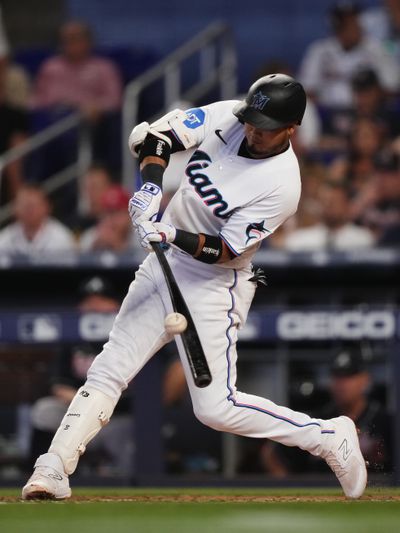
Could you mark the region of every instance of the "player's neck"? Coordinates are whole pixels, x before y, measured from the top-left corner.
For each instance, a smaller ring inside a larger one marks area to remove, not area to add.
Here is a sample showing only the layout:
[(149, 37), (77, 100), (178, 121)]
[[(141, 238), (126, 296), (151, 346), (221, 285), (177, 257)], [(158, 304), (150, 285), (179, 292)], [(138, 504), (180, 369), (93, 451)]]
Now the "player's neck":
[(285, 139), (283, 143), (276, 147), (272, 148), (272, 149), (262, 153), (255, 153), (250, 150), (247, 143), (246, 139), (244, 139), (239, 149), (238, 155), (244, 157), (252, 159), (264, 159), (276, 156), (288, 150), (290, 146), (290, 141)]

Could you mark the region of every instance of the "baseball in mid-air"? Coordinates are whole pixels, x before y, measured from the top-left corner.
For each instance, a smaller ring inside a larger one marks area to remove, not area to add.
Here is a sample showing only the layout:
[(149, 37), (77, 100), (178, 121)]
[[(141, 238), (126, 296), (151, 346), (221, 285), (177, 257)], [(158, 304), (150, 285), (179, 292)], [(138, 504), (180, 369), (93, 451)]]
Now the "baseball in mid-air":
[(187, 321), (184, 315), (174, 312), (176, 313), (171, 313), (166, 316), (164, 323), (165, 329), (167, 333), (175, 335), (183, 332), (187, 327)]

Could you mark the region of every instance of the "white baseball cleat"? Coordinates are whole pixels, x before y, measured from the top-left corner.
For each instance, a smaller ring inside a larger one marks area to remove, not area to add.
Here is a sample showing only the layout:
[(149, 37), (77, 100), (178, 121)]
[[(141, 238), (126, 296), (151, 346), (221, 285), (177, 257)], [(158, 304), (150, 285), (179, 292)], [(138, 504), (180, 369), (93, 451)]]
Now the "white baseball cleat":
[(34, 468), (34, 472), (22, 490), (22, 498), (26, 500), (35, 499), (65, 499), (71, 497), (71, 491), (69, 484), (68, 475), (65, 474), (62, 462), (59, 456), (53, 453), (47, 453), (38, 457)]
[(343, 416), (328, 420), (333, 427), (335, 434), (331, 438), (327, 439), (328, 444), (332, 440), (330, 447), (321, 454), (338, 479), (342, 487), (345, 494), (348, 498), (357, 499), (363, 494), (367, 483), (367, 473), (365, 461), (361, 452), (356, 428), (354, 423), (350, 418)]

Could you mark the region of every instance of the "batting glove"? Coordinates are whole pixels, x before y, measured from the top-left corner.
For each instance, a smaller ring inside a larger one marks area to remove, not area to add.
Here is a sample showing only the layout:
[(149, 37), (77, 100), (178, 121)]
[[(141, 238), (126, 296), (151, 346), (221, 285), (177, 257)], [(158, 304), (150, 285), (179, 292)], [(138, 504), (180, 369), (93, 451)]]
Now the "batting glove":
[(137, 226), (137, 230), (141, 246), (148, 251), (154, 251), (150, 243), (153, 242), (167, 243), (171, 243), (175, 240), (176, 234), (176, 228), (170, 224), (160, 223), (154, 223), (150, 221), (143, 221)]
[(130, 200), (128, 208), (132, 222), (135, 227), (144, 221), (156, 220), (159, 210), (162, 194), (161, 190), (157, 185), (147, 182), (134, 195)]

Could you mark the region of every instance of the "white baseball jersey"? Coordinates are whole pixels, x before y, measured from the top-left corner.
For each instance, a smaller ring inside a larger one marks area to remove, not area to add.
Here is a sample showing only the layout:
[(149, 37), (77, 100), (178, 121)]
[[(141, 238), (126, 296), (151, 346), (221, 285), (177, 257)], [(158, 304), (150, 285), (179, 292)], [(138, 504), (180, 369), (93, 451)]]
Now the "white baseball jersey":
[(278, 155), (262, 159), (251, 159), (237, 154), (244, 138), (244, 127), (231, 112), (237, 101), (224, 101), (187, 111), (188, 118), (183, 125), (195, 135), (197, 148), (184, 167), (176, 168), (173, 161), (166, 172), (166, 180), (170, 171), (183, 174), (179, 188), (166, 209), (162, 221), (173, 224), (177, 228), (195, 233), (202, 233), (220, 236), (235, 256), (234, 260), (218, 265), (228, 268), (240, 268), (248, 264), (262, 241), (272, 233), (289, 217), (295, 213), (299, 201), (301, 189), (300, 173), (297, 159), (290, 145), (286, 151)]

